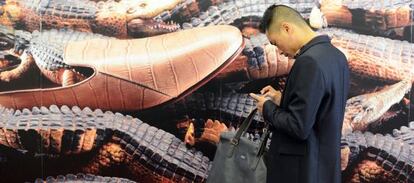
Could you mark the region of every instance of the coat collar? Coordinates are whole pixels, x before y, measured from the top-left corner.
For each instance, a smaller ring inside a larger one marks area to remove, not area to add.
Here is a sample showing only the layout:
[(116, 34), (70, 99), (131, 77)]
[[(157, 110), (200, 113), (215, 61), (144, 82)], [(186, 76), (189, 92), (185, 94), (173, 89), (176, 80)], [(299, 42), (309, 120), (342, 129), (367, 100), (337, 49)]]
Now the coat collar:
[(294, 58), (296, 59), (297, 57), (301, 55), (307, 50), (313, 46), (318, 44), (325, 43), (330, 43), (331, 39), (330, 40), (329, 36), (325, 35), (319, 35), (313, 38), (313, 39), (303, 46), (295, 56)]

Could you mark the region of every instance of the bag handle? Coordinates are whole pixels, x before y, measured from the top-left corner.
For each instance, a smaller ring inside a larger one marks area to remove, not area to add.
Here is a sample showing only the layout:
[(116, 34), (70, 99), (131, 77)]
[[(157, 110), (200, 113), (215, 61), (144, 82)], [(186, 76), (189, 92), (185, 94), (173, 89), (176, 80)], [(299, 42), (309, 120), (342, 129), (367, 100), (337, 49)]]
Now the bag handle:
[[(242, 135), (246, 133), (253, 120), (254, 116), (257, 112), (257, 108), (256, 108), (252, 110), (249, 115), (244, 121), (237, 132), (234, 138), (231, 139), (231, 143), (234, 145), (238, 145), (238, 143)], [(260, 147), (257, 156), (259, 157), (263, 154), (269, 138), (270, 132), (268, 129), (269, 127), (269, 123), (267, 122), (265, 122), (266, 124), (264, 128), (264, 132), (260, 140)]]
[(269, 123), (266, 122), (266, 125), (260, 141), (260, 146), (258, 152), (256, 156), (256, 160), (254, 164), (250, 167), (255, 170), (259, 164), (260, 161), (262, 156), (264, 155), (266, 149), (268, 138), (269, 140), (270, 132), (269, 127)]
[(257, 111), (257, 108), (254, 108), (250, 113), (246, 119), (244, 120), (242, 124), (237, 131), (235, 136), (230, 140), (230, 144), (233, 146), (228, 149), (227, 157), (232, 157), (235, 149), (238, 145), (241, 137), (247, 130), (251, 123), (253, 118)]
[(270, 130), (268, 129), (269, 125), (266, 121), (266, 123), (267, 123), (264, 129), (264, 131), (261, 138), (260, 143), (259, 152), (258, 150), (257, 157), (261, 157), (264, 153), (267, 145), (267, 142), (270, 136)]
[(242, 135), (245, 134), (252, 122), (252, 120), (257, 111), (257, 108), (254, 108), (250, 113), (247, 118), (243, 121), (242, 125), (241, 125), (236, 133), (236, 135), (232, 138), (230, 142), (232, 145), (237, 146)]
[[(228, 153), (228, 157), (229, 157), (233, 156), (234, 150), (239, 143), (241, 136), (246, 133), (253, 120), (254, 116), (257, 112), (257, 108), (254, 108), (243, 122), (236, 133), (236, 135), (230, 140), (230, 144), (234, 146), (229, 149)], [(268, 139), (269, 139), (270, 131), (268, 130), (269, 124), (270, 123), (266, 123), (266, 125), (264, 129), (265, 130), (260, 140), (260, 145), (255, 159), (256, 159), (254, 163), (250, 165), (252, 169), (256, 169), (265, 151)]]

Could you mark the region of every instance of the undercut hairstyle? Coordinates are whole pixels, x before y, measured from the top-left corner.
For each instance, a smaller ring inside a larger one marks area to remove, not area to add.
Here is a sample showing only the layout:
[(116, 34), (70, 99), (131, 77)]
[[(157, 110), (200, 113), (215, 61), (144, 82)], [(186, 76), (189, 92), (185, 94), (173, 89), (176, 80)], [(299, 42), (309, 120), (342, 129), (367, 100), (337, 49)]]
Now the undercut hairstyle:
[(282, 22), (288, 22), (296, 25), (300, 27), (310, 27), (305, 19), (301, 16), (299, 12), (292, 8), (288, 6), (284, 5), (278, 5), (274, 4), (267, 8), (262, 17), (259, 27), (260, 32), (265, 33), (269, 28), (272, 24), (274, 24), (278, 25)]

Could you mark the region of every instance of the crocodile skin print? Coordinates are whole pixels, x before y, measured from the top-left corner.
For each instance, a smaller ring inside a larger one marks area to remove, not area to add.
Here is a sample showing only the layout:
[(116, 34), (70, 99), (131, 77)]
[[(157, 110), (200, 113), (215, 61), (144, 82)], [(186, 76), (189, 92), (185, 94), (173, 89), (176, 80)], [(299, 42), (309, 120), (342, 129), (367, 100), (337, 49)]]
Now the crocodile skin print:
[(344, 30), (333, 28), (329, 28), (319, 31), (319, 33), (328, 35), (332, 37), (332, 44), (338, 48), (346, 52), (350, 69), (354, 73), (362, 77), (375, 79), (390, 82), (394, 82), (403, 80), (406, 78), (410, 78), (414, 82), (414, 57), (414, 44), (404, 41), (394, 40), (386, 38), (380, 37), (357, 34), (351, 31)]
[[(349, 166), (356, 162), (362, 155), (364, 159), (375, 161), (379, 165), (386, 171), (390, 172), (394, 177), (398, 177), (401, 182), (414, 182), (412, 174), (413, 167), (413, 163), (409, 158), (413, 156), (414, 152), (410, 145), (407, 145), (407, 143), (397, 139), (388, 134), (387, 135), (377, 134), (373, 134), (369, 132), (361, 133), (363, 132), (357, 132), (346, 135), (341, 139), (343, 147), (348, 147), (350, 148), (348, 168), (352, 168), (354, 166)], [(382, 182), (380, 181), (373, 181), (376, 182)]]
[(181, 31), (169, 34), (148, 38), (128, 40), (117, 40), (99, 39), (69, 43), (66, 47), (64, 53), (64, 62), (69, 65), (91, 67), (96, 71), (90, 78), (71, 86), (55, 88), (6, 92), (0, 93), (0, 104), (6, 107), (18, 109), (39, 105), (64, 105), (97, 108), (105, 110), (116, 110), (129, 111), (145, 109), (182, 97), (201, 86), (231, 63), (240, 52), (244, 45), (241, 33), (237, 28), (226, 25), (220, 25)]
[(44, 179), (39, 178), (35, 180), (35, 183), (42, 183), (47, 182), (62, 183), (74, 182), (81, 183), (98, 183), (105, 182), (124, 183), (134, 183), (136, 182), (123, 178), (113, 177), (95, 176), (97, 175), (79, 173), (77, 174), (72, 174), (53, 176), (49, 176), (43, 180)]
[(393, 1), (386, 0), (384, 1), (358, 1), (344, 0), (341, 5), (334, 5), (327, 3), (322, 3), (321, 11), (323, 12), (327, 19), (329, 25), (345, 27), (353, 27), (355, 26), (360, 28), (365, 29), (372, 27), (382, 30), (398, 27), (408, 26), (412, 24), (412, 19), (410, 18), (413, 11), (413, 5), (412, 1), (401, 0)]
[[(48, 108), (43, 106), (20, 110), (6, 109), (0, 105), (0, 141), (1, 147), (7, 147), (35, 154), (42, 153), (60, 157), (82, 154), (95, 151), (97, 155), (87, 160), (86, 165), (75, 171), (102, 175), (106, 171), (110, 171), (118, 165), (126, 165), (131, 171), (133, 180), (139, 182), (205, 182), (212, 162), (198, 150), (187, 148), (183, 142), (172, 134), (143, 122), (137, 118), (108, 111), (104, 112), (100, 109), (94, 110), (87, 108), (82, 109), (76, 106), (70, 108), (66, 106), (59, 107), (53, 105)], [(55, 170), (48, 170), (54, 172)]]

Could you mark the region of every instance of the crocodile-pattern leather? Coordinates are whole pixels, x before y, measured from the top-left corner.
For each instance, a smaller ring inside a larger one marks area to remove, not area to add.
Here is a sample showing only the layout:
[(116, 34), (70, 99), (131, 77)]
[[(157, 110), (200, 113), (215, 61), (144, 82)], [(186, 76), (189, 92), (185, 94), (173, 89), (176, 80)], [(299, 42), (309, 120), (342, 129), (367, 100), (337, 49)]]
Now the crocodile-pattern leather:
[(176, 6), (182, 2), (182, 0), (171, 0), (159, 2), (139, 1), (138, 2), (132, 1), (106, 1), (96, 2), (87, 0), (83, 1), (73, 0), (8, 0), (3, 10), (7, 16), (0, 15), (0, 20), (1, 24), (16, 25), (15, 28), (23, 29), (31, 32), (36, 30), (63, 29), (67, 28), (83, 32), (92, 32), (119, 38), (128, 38), (137, 28), (128, 30), (129, 26), (135, 26), (133, 21), (150, 20), (164, 12), (168, 12), (173, 11)]
[(90, 67), (95, 70), (94, 75), (79, 83), (66, 87), (18, 91), (0, 93), (0, 104), (6, 107), (18, 109), (39, 105), (64, 105), (97, 108), (105, 110), (115, 110), (130, 111), (150, 108), (181, 97), (203, 85), (227, 66), (238, 56), (244, 46), (243, 39), (241, 33), (236, 27), (225, 25), (220, 25), (181, 31), (169, 34), (147, 38), (128, 40), (98, 39), (69, 43), (64, 50), (64, 61), (67, 65)]
[(412, 18), (413, 8), (413, 1), (401, 0), (396, 0), (391, 1), (387, 0), (377, 1), (362, 1), (344, 0), (339, 4), (335, 4), (336, 1), (322, 3), (321, 11), (325, 16), (329, 25), (335, 26), (348, 27), (359, 27), (363, 29), (367, 29), (373, 27), (382, 30), (399, 27), (410, 26), (413, 22)]
[[(172, 182), (205, 182), (211, 167), (211, 161), (199, 151), (191, 148), (187, 148), (183, 142), (172, 134), (152, 126), (136, 118), (109, 111), (104, 112), (100, 109), (94, 110), (87, 108), (82, 109), (76, 106), (70, 108), (66, 106), (58, 107), (53, 105), (48, 108), (43, 106), (19, 110), (8, 109), (0, 106), (0, 142), (1, 146), (0, 157), (4, 154), (4, 146), (30, 154), (40, 154), (51, 155), (56, 158), (60, 157), (64, 158), (73, 155), (79, 155), (91, 152), (97, 154), (87, 159), (83, 167), (75, 167), (77, 172), (90, 173), (94, 175), (101, 175), (107, 170), (115, 169), (120, 164), (128, 167), (132, 180), (139, 182), (163, 183)], [(44, 169), (45, 172), (55, 172), (63, 167), (55, 167), (54, 170)], [(44, 163), (48, 164), (51, 159), (46, 158)], [(70, 172), (75, 171), (68, 165)], [(0, 169), (2, 164), (0, 158)], [(2, 179), (2, 182), (9, 182)]]
[[(347, 147), (351, 150), (347, 157), (341, 157), (349, 159), (348, 167), (353, 168), (353, 164), (361, 158), (370, 160), (375, 162), (382, 167), (386, 171), (398, 178), (400, 182), (414, 182), (413, 171), (412, 173), (414, 162), (410, 160), (414, 153), (414, 152), (410, 145), (406, 142), (396, 139), (388, 134), (384, 135), (380, 134), (373, 134), (370, 132), (355, 132), (342, 137), (341, 143), (343, 147)], [(370, 181), (373, 182), (386, 182), (384, 181)], [(372, 176), (366, 178), (376, 178)], [(375, 170), (370, 173), (374, 174)], [(362, 168), (359, 172), (363, 172)], [(364, 182), (371, 182), (369, 181), (361, 181)], [(396, 181), (389, 181), (392, 182), (398, 182)]]
[(342, 135), (345, 135), (354, 131), (365, 131), (369, 125), (377, 120), (385, 113), (395, 104), (400, 102), (404, 98), (405, 94), (409, 92), (412, 84), (410, 80), (406, 79), (395, 84), (384, 87), (382, 90), (373, 93), (369, 93), (353, 97), (347, 100), (343, 125), (342, 130)]
[(322, 34), (327, 34), (332, 37), (332, 44), (338, 48), (346, 52), (350, 69), (354, 73), (360, 76), (389, 82), (390, 81), (394, 82), (403, 80), (406, 78), (410, 78), (414, 81), (414, 56), (414, 44), (404, 41), (396, 40), (380, 37), (357, 34), (351, 31), (343, 30), (335, 28), (328, 28), (318, 32)]

